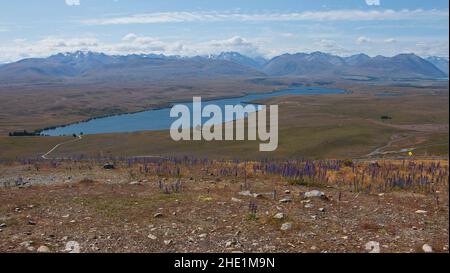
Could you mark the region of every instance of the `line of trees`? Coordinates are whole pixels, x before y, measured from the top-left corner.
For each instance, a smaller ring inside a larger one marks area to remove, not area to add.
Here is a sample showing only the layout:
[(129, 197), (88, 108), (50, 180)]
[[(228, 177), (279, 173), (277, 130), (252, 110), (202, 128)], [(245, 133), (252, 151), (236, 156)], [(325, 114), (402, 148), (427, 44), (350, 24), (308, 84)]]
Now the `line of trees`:
[(21, 131), (9, 132), (9, 136), (15, 137), (20, 136), (38, 136), (39, 134), (39, 132), (29, 132), (25, 130), (23, 131)]

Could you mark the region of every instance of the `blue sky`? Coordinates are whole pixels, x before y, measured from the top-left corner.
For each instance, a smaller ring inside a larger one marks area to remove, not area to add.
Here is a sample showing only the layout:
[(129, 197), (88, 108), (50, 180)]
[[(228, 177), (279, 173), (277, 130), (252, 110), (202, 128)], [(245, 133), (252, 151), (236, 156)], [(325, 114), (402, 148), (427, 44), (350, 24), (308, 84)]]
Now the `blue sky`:
[(160, 53), (171, 55), (199, 55), (214, 54), (224, 51), (237, 51), (247, 55), (271, 57), (283, 53), (322, 51), (345, 56), (362, 52), (371, 55), (383, 55), (390, 56), (404, 52), (412, 52), (422, 56), (434, 55), (448, 57), (449, 43), (448, 35), (449, 11), (447, 0), (410, 1), (398, 0), (270, 0), (229, 0), (225, 1), (207, 0), (16, 0), (0, 0), (0, 62), (7, 62), (29, 57), (42, 57), (61, 52), (80, 50), (92, 50), (111, 54)]

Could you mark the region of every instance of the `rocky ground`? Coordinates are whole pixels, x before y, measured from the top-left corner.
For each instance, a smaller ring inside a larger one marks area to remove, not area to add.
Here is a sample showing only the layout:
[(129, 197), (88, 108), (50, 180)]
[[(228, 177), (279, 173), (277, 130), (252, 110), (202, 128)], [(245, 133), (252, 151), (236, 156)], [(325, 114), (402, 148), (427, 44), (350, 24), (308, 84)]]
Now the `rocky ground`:
[[(185, 175), (163, 176), (151, 174), (137, 175), (138, 167), (123, 167), (105, 171), (101, 165), (78, 163), (63, 163), (50, 167), (20, 163), (0, 166), (0, 178), (6, 187), (0, 188), (0, 252), (250, 252), (448, 252), (449, 226), (448, 190), (438, 190), (433, 194), (402, 190), (376, 193), (354, 192), (330, 185), (297, 185), (273, 176), (257, 176), (245, 178), (209, 173), (200, 168)], [(16, 183), (20, 174), (20, 185), (8, 185)]]

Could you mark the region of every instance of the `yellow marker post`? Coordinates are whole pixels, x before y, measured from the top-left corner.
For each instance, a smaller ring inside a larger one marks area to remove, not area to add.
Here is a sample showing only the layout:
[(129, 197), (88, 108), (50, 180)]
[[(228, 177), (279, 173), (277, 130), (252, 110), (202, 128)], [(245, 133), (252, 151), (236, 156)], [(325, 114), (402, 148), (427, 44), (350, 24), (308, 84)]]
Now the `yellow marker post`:
[(410, 152), (408, 152), (408, 154), (410, 157), (414, 155), (413, 154), (410, 150)]

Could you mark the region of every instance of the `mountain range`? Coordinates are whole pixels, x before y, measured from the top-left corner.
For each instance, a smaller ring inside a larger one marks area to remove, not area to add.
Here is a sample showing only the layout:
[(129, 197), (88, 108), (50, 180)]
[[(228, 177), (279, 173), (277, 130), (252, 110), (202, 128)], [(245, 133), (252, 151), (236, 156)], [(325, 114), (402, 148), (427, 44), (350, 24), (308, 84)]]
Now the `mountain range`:
[(434, 65), (442, 71), (447, 74), (448, 77), (449, 73), (449, 58), (448, 58), (432, 56), (425, 59)]
[(0, 66), (0, 83), (15, 83), (19, 82), (32, 83), (40, 82), (89, 81), (119, 81), (142, 80), (146, 81), (184, 79), (197, 79), (267, 77), (280, 77), (339, 78), (365, 77), (373, 79), (427, 79), (448, 77), (448, 58), (432, 57), (425, 59), (413, 54), (401, 54), (391, 57), (378, 56), (373, 57), (363, 54), (359, 54), (347, 57), (342, 57), (321, 52), (288, 54), (284, 54), (268, 60), (261, 57), (252, 58), (236, 52), (226, 52), (216, 55), (188, 57), (150, 54), (135, 54), (123, 56), (115, 55), (108, 55), (101, 53), (76, 51), (72, 53), (61, 53), (45, 58), (30, 58)]

